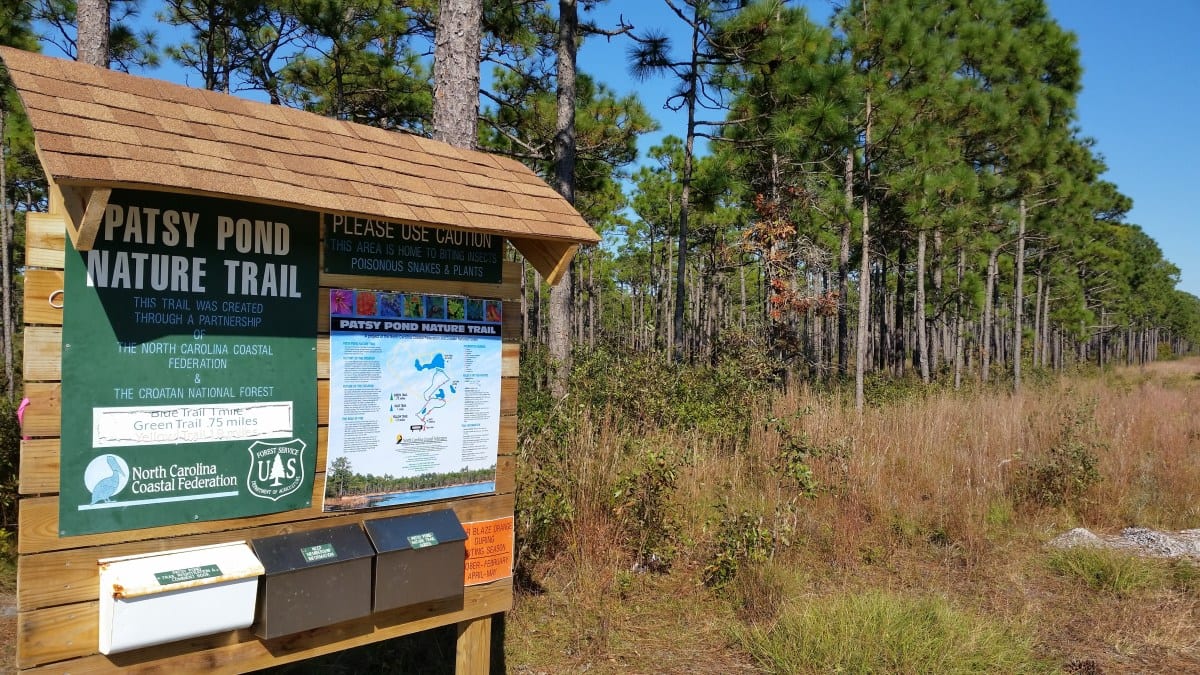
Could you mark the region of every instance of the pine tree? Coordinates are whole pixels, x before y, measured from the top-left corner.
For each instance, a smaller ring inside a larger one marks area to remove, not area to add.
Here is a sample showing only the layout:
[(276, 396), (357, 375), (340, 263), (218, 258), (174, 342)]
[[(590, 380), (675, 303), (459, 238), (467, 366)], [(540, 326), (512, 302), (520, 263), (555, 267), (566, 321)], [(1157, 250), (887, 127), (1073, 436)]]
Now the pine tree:
[[(432, 108), (432, 101), (426, 69), (410, 41), (417, 32), (412, 14), (384, 0), (297, 0), (296, 14), (299, 24), (297, 42), (302, 51), (293, 57), (281, 71), (280, 99), (324, 115), (390, 129), (404, 129), (420, 133), (424, 131)], [(268, 87), (267, 64), (264, 56), (251, 59), (253, 78)]]
[[(28, 201), (32, 201), (32, 190), (42, 191), (41, 170), (34, 153), (32, 134), (16, 94), (9, 81), (6, 70), (0, 65), (0, 322), (3, 345), (5, 395), (11, 400), (15, 397), (17, 383), (15, 343), (19, 338), (16, 306), (15, 277), (20, 253), (17, 204), (23, 186)], [(31, 7), (24, 2), (0, 8), (0, 44), (31, 50), (38, 48), (31, 29)]]
[(687, 109), (687, 119), (684, 140), (684, 161), (682, 170), (678, 232), (672, 350), (673, 359), (681, 362), (685, 357), (685, 317), (688, 300), (686, 273), (688, 268), (690, 205), (695, 158), (695, 142), (701, 128), (721, 125), (723, 121), (697, 119), (697, 112), (722, 110), (723, 104), (721, 88), (713, 76), (716, 67), (730, 60), (715, 40), (718, 25), (742, 4), (736, 0), (663, 0), (668, 7), (689, 29), (689, 46), (685, 56), (673, 58), (670, 40), (663, 34), (652, 31), (633, 36), (637, 45), (629, 52), (634, 77), (642, 79), (667, 72), (679, 82), (674, 93), (664, 105), (674, 110)]
[(440, 0), (435, 40), (433, 114), (433, 138), (460, 147), (472, 149), (476, 146), (479, 104), (479, 49), (481, 34), (482, 0)]

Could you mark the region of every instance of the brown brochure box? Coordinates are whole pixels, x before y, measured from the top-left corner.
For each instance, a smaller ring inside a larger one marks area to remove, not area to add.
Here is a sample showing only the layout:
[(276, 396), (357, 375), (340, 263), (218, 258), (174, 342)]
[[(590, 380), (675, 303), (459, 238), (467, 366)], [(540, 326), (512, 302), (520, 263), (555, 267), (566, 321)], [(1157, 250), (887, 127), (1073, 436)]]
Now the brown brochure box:
[(358, 524), (341, 526), (256, 539), (250, 542), (266, 571), (259, 589), (258, 612), (254, 633), (261, 638), (268, 639), (363, 617), (371, 613), (371, 573), (374, 550)]
[(445, 509), (426, 513), (367, 521), (364, 525), (376, 550), (374, 611), (378, 612), (438, 600), (451, 600), (450, 605), (461, 606), (464, 590), (465, 531), (453, 510)]

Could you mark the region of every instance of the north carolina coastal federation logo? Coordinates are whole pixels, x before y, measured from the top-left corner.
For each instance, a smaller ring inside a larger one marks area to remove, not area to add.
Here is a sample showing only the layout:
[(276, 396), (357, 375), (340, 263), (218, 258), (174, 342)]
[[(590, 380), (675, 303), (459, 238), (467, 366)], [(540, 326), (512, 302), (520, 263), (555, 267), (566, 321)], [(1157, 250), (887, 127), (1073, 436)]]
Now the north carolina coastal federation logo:
[(276, 501), (297, 491), (305, 480), (303, 454), (307, 446), (301, 439), (294, 439), (283, 443), (270, 443), (257, 441), (247, 448), (251, 457), (246, 490), (254, 497)]
[(122, 457), (112, 454), (106, 454), (94, 458), (87, 466), (83, 476), (85, 485), (90, 493), (90, 504), (94, 505), (98, 503), (110, 503), (115, 495), (121, 492), (128, 483), (130, 474), (128, 465)]

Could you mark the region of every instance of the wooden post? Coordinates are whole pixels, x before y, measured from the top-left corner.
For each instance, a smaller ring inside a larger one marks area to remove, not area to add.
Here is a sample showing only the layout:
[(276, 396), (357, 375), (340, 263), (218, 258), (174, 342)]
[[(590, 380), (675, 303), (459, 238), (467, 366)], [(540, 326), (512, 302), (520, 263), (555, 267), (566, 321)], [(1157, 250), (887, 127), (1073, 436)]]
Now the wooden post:
[(456, 657), (456, 675), (487, 675), (490, 671), (490, 646), (492, 617), (490, 615), (456, 624), (458, 631)]

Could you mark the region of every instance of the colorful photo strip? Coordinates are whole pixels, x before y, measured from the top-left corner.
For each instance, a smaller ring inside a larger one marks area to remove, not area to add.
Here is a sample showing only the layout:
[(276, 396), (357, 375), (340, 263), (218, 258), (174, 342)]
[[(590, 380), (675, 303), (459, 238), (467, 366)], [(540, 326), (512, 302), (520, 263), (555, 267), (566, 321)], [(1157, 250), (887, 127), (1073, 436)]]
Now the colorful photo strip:
[(394, 318), (427, 319), (474, 322), (502, 323), (502, 302), (465, 297), (342, 289), (330, 289), (330, 315)]

